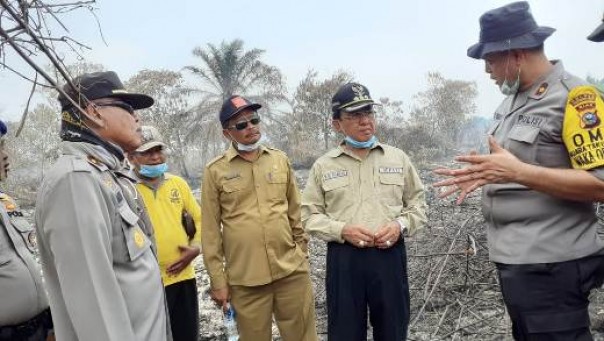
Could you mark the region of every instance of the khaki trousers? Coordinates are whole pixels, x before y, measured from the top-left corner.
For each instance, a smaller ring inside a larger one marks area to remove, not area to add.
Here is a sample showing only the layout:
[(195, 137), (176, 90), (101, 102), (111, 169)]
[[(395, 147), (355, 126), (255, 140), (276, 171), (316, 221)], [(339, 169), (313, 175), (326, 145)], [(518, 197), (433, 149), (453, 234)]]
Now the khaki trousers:
[(236, 312), (236, 319), (240, 337), (240, 341), (272, 341), (272, 333), (271, 326), (273, 313), (282, 339), (286, 341), (317, 341), (315, 318), (315, 302), (310, 279), (308, 262), (304, 261), (293, 273), (283, 278), (265, 285), (249, 287), (245, 286), (231, 286), (231, 303)]

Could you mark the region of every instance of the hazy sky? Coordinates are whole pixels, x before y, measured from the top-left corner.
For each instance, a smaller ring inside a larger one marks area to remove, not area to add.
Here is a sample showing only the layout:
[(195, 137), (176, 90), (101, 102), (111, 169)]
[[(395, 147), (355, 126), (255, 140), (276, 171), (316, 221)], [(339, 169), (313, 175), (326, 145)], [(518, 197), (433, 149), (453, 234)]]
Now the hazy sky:
[[(370, 1), (316, 0), (294, 1), (257, 0), (253, 1), (233, 0), (211, 1), (186, 0), (158, 1), (154, 0), (99, 0), (97, 12), (108, 47), (104, 45), (93, 17), (81, 10), (78, 17), (65, 19), (74, 38), (92, 47), (86, 58), (117, 71), (124, 80), (144, 68), (179, 70), (184, 66), (198, 63), (191, 53), (194, 47), (239, 38), (245, 40), (245, 47), (266, 49), (263, 61), (279, 68), (286, 77), (291, 92), (310, 68), (319, 72), (320, 77), (328, 77), (339, 69), (348, 71), (369, 88), (374, 98), (387, 97), (403, 101), (406, 108), (413, 104), (413, 95), (425, 89), (427, 71), (439, 71), (447, 78), (476, 81), (478, 86), (478, 114), (490, 117), (502, 97), (497, 88), (484, 72), (484, 63), (466, 57), (466, 48), (478, 41), (479, 29), (478, 18), (483, 12), (510, 2), (495, 0), (374, 0)], [(568, 71), (584, 78), (587, 74), (604, 79), (604, 45), (587, 41), (586, 37), (601, 21), (604, 8), (604, 0), (534, 0), (529, 2), (538, 24), (558, 29), (546, 42), (546, 53), (550, 59), (561, 59)], [(4, 69), (0, 73), (0, 118), (13, 120), (21, 116), (30, 86)]]

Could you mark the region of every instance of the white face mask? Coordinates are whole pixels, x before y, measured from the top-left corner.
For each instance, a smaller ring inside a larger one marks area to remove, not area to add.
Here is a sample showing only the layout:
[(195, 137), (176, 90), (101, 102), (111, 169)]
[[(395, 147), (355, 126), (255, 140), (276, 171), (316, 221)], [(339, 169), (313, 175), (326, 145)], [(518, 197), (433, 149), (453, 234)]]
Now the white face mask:
[(237, 150), (245, 152), (249, 152), (257, 150), (265, 141), (265, 137), (262, 133), (260, 139), (256, 142), (252, 144), (243, 144), (236, 141), (230, 133), (229, 134), (231, 137), (232, 142), (234, 143)]

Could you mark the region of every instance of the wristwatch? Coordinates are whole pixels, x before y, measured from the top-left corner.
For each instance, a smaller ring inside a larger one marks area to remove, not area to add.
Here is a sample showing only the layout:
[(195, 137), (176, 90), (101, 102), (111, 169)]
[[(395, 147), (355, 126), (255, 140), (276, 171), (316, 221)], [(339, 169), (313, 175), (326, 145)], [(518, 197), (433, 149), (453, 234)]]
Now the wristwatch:
[(397, 222), (400, 228), (400, 232), (402, 236), (406, 236), (406, 231), (408, 231), (408, 230), (407, 226), (406, 226), (403, 218), (397, 218), (395, 221)]

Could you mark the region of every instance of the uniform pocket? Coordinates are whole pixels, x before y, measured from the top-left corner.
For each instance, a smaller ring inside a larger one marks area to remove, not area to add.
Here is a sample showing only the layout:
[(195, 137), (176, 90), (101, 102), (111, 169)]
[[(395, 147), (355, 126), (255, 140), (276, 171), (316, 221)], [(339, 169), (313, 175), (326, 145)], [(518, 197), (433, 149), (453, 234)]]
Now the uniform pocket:
[(404, 184), (404, 177), (402, 173), (381, 173), (379, 176), (379, 192), (380, 200), (390, 206), (395, 206), (402, 205), (403, 192)]
[(331, 212), (333, 219), (340, 220), (348, 219), (347, 212), (350, 212), (350, 209), (354, 202), (355, 194), (353, 186), (351, 186), (351, 177), (348, 175), (334, 178), (324, 179), (321, 185), (324, 192), (325, 201), (325, 205), (329, 212)]
[(119, 213), (123, 221), (122, 226), (122, 230), (130, 261), (134, 261), (147, 251), (151, 247), (151, 242), (142, 230), (138, 225), (139, 217), (132, 211), (128, 205), (124, 203), (119, 208)]
[(515, 125), (510, 131), (508, 135), (508, 150), (522, 161), (527, 162), (534, 163), (535, 159), (536, 144), (535, 143), (540, 132), (540, 127), (521, 125)]
[(322, 183), (322, 187), (325, 192), (329, 192), (334, 191), (345, 189), (350, 185), (350, 178), (347, 176), (343, 177), (333, 178), (332, 179), (326, 180)]
[(274, 171), (267, 173), (266, 178), (268, 185), (268, 195), (270, 199), (277, 200), (285, 200), (286, 198), (287, 187), (288, 173), (281, 171)]
[(25, 244), (31, 253), (35, 252), (36, 240), (36, 235), (33, 226), (26, 221), (25, 218), (19, 217), (12, 217), (10, 221), (12, 225), (17, 231), (23, 240)]

